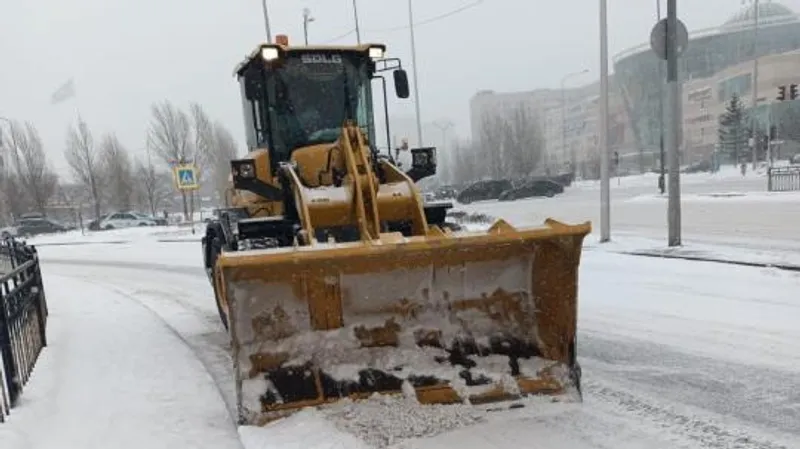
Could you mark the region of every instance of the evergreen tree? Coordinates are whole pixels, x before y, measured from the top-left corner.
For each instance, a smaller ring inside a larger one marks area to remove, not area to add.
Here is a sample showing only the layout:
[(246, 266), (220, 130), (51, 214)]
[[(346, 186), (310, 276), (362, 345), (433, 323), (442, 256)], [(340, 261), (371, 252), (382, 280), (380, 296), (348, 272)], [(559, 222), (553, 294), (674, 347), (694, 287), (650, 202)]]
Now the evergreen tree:
[(744, 107), (738, 94), (734, 94), (731, 98), (726, 106), (726, 111), (721, 115), (719, 120), (718, 139), (720, 150), (723, 155), (734, 163), (738, 163), (748, 144), (748, 132)]

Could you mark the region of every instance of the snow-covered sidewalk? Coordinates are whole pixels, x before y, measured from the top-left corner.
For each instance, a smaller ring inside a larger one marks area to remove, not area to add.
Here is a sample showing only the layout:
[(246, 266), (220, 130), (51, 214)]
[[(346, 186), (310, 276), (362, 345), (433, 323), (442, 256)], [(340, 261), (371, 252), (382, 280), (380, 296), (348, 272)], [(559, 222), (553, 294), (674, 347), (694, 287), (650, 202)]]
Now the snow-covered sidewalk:
[(706, 237), (701, 240), (690, 238), (682, 238), (682, 245), (677, 247), (667, 247), (666, 238), (659, 239), (624, 233), (613, 235), (611, 241), (606, 243), (599, 243), (598, 235), (595, 233), (585, 239), (584, 248), (588, 250), (596, 250), (633, 255), (659, 257), (697, 261), (718, 262), (748, 266), (781, 268), (794, 271), (800, 271), (800, 243), (795, 242), (777, 241), (771, 243), (767, 240), (750, 241), (739, 239), (732, 241), (723, 241), (714, 244), (712, 238)]
[(154, 314), (132, 299), (83, 281), (51, 274), (44, 277), (50, 310), (49, 347), (44, 350), (18, 406), (13, 409), (8, 422), (0, 426), (0, 449), (121, 448), (147, 449), (206, 448), (212, 449), (241, 448), (236, 428), (227, 411), (216, 385), (189, 348)]

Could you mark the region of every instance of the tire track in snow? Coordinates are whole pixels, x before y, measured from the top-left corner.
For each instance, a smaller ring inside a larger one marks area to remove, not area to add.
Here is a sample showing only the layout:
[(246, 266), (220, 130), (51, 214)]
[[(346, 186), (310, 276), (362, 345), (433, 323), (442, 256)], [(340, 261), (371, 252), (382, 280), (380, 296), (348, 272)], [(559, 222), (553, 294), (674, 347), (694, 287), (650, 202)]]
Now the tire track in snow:
[(613, 404), (617, 409), (640, 414), (643, 418), (680, 430), (690, 438), (709, 448), (787, 449), (793, 446), (777, 440), (797, 441), (800, 437), (796, 424), (800, 419), (799, 400), (800, 382), (795, 374), (761, 367), (754, 367), (682, 353), (653, 343), (641, 342), (632, 339), (608, 340), (594, 335), (582, 336), (579, 348), (579, 357), (584, 368), (584, 393), (586, 397)]

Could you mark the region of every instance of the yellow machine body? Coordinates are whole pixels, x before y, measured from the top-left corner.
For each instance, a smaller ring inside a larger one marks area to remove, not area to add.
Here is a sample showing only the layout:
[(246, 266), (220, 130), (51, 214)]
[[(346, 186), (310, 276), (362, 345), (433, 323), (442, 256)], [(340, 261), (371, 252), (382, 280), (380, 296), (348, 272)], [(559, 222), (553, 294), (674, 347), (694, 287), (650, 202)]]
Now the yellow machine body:
[[(580, 372), (575, 357), (579, 265), (583, 238), (590, 232), (591, 224), (567, 225), (551, 220), (538, 227), (518, 229), (500, 219), (483, 232), (455, 232), (427, 223), (422, 198), (412, 178), (389, 160), (376, 160), (361, 127), (347, 121), (334, 144), (311, 145), (292, 151), (290, 163), (280, 165), (281, 183), (273, 172), (268, 148), (255, 149), (246, 158), (254, 162), (257, 179), (292, 196), (300, 229), (293, 245), (266, 249), (242, 249), (222, 252), (214, 263), (213, 276), (218, 303), (228, 323), (231, 336), (240, 422), (260, 425), (305, 407), (324, 405), (345, 398), (363, 398), (376, 393), (414, 395), (422, 403), (486, 402), (517, 398), (526, 394), (561, 394), (578, 389)], [(286, 203), (267, 199), (250, 191), (234, 190), (229, 198), (235, 207), (246, 209), (250, 217), (272, 217), (286, 214)], [(320, 230), (349, 228), (358, 234), (355, 240), (317, 239)], [(405, 222), (405, 232), (388, 232), (388, 222)]]

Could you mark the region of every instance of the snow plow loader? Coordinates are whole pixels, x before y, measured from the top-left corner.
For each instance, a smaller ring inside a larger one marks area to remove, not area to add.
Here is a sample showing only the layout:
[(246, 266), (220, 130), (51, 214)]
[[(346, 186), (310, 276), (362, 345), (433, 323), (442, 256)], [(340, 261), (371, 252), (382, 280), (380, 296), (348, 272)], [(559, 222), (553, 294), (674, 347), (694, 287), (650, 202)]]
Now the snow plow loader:
[(469, 402), (476, 404), (514, 399), (529, 394), (580, 395), (580, 369), (576, 360), (577, 279), (583, 238), (590, 232), (590, 224), (569, 225), (550, 220), (538, 227), (517, 229), (501, 219), (482, 232), (467, 232), (446, 221), (449, 203), (424, 203), (415, 182), (436, 172), (435, 148), (413, 148), (408, 169), (391, 157), (388, 126), (386, 151), (377, 150), (373, 112), (373, 83), (380, 82), (386, 99), (386, 79), (380, 73), (391, 71), (397, 97), (409, 98), (408, 79), (399, 59), (384, 57), (385, 46), (375, 44), (336, 47), (290, 46), (283, 35), (275, 43), (261, 45), (235, 70), (242, 90), (249, 155), (231, 162), (231, 183), (225, 208), (208, 224), (203, 240), (204, 258), (222, 322), (230, 332), (240, 424), (261, 425), (303, 408), (331, 404), (344, 398), (363, 399), (376, 393), (411, 395), (422, 404)]

